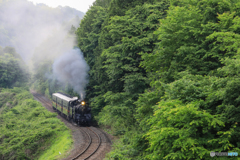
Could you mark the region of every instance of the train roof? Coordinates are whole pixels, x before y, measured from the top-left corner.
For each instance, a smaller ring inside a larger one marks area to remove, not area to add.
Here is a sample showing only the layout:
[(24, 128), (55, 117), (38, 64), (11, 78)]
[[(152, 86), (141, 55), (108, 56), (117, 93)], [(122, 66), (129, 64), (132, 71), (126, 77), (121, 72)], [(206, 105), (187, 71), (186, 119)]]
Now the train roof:
[(70, 98), (72, 98), (74, 97), (70, 95), (65, 93), (59, 92), (55, 92), (58, 93), (59, 93), (66, 96)]
[(68, 101), (73, 101), (78, 100), (78, 97), (72, 97), (72, 98), (67, 96), (60, 93), (55, 93), (51, 94), (53, 95), (64, 100), (70, 102)]

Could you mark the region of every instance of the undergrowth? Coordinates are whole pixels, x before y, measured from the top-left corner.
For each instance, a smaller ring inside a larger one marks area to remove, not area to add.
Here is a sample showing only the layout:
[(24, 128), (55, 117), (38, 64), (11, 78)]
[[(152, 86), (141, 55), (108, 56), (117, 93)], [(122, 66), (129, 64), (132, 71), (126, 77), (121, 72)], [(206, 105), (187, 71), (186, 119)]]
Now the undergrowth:
[(56, 118), (56, 114), (48, 111), (38, 102), (34, 100), (32, 95), (26, 90), (19, 88), (12, 89), (1, 89), (0, 94), (0, 159), (6, 160), (39, 159), (45, 159), (43, 160), (52, 159), (50, 160), (63, 158), (66, 154), (66, 151), (70, 149), (72, 145), (72, 138), (70, 132), (63, 122)]

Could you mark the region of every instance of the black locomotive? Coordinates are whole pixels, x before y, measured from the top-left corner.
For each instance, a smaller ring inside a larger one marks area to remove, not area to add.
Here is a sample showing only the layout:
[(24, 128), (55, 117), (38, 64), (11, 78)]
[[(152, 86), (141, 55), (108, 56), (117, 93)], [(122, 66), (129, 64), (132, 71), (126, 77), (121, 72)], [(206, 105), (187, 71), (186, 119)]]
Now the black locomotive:
[(72, 97), (72, 96), (61, 93), (53, 93), (52, 96), (52, 106), (54, 110), (55, 110), (61, 115), (65, 117), (70, 121), (71, 121), (79, 125), (90, 125), (92, 117), (91, 112), (91, 108), (87, 105), (85, 101), (77, 99), (79, 98), (77, 97)]

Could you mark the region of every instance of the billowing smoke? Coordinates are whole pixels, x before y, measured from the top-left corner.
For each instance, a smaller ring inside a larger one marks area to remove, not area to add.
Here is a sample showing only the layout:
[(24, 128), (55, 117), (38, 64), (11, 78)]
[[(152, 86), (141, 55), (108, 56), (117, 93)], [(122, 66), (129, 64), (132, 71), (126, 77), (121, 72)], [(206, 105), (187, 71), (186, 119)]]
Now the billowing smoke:
[[(50, 92), (57, 92), (59, 89), (58, 82), (54, 79), (58, 79), (63, 86), (70, 84), (76, 92), (80, 94), (82, 99), (84, 96), (84, 89), (88, 81), (87, 78), (87, 73), (89, 68), (85, 61), (81, 52), (79, 49), (71, 49), (77, 45), (75, 31), (79, 26), (81, 18), (84, 16), (84, 13), (69, 7), (62, 7), (52, 8), (42, 4), (35, 5), (27, 0), (0, 0), (0, 46), (3, 47), (9, 46), (15, 48), (16, 52), (20, 54), (23, 60), (28, 64), (30, 69), (36, 80), (36, 85), (42, 85), (41, 81), (45, 78), (49, 79), (49, 88)], [(53, 61), (53, 75), (50, 69)], [(43, 75), (44, 77), (38, 78)]]
[(52, 8), (47, 6), (43, 4), (34, 5), (33, 3), (26, 0), (2, 0), (0, 4), (0, 46), (4, 47), (6, 46), (10, 46), (15, 48), (17, 53), (19, 53), (24, 61), (28, 63), (33, 59), (37, 59), (37, 61), (43, 61), (46, 57), (51, 60), (57, 57), (61, 52), (67, 48), (67, 50), (72, 48), (74, 45), (74, 39), (66, 38), (70, 29), (71, 29), (72, 24), (75, 28), (79, 28), (80, 19), (85, 15), (81, 12), (69, 7), (62, 7)]
[(53, 73), (56, 78), (61, 82), (65, 84), (67, 83), (71, 85), (73, 88), (75, 92), (79, 93), (80, 94), (82, 100), (85, 96), (85, 92), (84, 90), (88, 82), (88, 75), (89, 67), (84, 59), (83, 54), (80, 50), (81, 49), (73, 49), (70, 51), (65, 53), (54, 61), (53, 66)]

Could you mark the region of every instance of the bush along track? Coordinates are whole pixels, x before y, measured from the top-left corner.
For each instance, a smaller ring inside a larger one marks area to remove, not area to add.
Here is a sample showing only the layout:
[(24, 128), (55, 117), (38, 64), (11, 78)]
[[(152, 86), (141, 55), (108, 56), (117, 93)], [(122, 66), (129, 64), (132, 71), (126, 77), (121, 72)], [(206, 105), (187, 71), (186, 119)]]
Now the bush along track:
[(70, 131), (60, 120), (56, 118), (56, 114), (48, 111), (38, 102), (34, 100), (30, 92), (21, 88), (16, 88), (12, 89), (1, 89), (0, 94), (0, 159), (5, 160), (10, 160), (17, 159), (15, 160), (26, 159), (24, 160), (33, 159), (61, 159), (66, 156), (66, 151), (70, 149), (72, 145), (72, 139)]

